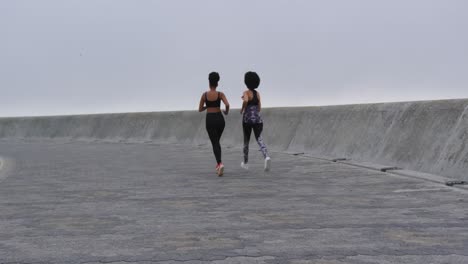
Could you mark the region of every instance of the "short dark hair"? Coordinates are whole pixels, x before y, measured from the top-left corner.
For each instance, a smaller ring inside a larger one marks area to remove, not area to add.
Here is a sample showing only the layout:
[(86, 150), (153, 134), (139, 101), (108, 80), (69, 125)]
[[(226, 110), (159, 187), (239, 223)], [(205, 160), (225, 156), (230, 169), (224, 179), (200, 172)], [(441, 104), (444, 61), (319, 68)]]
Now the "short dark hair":
[(244, 81), (248, 89), (252, 90), (257, 89), (260, 83), (260, 78), (256, 72), (255, 72), (250, 71), (245, 73)]
[(210, 87), (217, 87), (218, 85), (218, 81), (219, 83), (220, 78), (219, 74), (216, 72), (211, 72), (208, 77), (209, 81)]

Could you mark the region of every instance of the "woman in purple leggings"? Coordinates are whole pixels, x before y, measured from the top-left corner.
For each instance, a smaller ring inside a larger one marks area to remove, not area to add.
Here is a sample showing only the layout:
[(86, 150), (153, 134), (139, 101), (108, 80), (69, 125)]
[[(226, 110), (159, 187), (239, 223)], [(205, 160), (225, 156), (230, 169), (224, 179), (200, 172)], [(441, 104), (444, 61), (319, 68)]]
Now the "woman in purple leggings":
[(248, 163), (249, 143), (252, 130), (253, 130), (255, 138), (259, 146), (264, 158), (264, 170), (269, 172), (271, 164), (271, 159), (268, 155), (266, 146), (261, 135), (263, 128), (263, 121), (260, 115), (261, 107), (261, 101), (260, 94), (256, 90), (260, 83), (260, 79), (257, 73), (248, 71), (245, 75), (244, 82), (248, 89), (242, 95), (243, 103), (241, 110), (241, 114), (243, 114), (243, 131), (244, 143), (243, 148), (244, 160), (241, 164), (241, 168), (248, 169)]

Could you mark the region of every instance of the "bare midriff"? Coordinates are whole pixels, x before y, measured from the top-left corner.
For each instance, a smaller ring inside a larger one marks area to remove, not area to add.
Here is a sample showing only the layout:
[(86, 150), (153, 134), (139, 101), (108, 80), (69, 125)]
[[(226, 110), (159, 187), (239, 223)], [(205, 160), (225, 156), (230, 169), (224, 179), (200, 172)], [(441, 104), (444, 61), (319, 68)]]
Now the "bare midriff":
[(221, 111), (220, 107), (209, 107), (206, 109), (207, 113), (216, 113), (221, 112)]

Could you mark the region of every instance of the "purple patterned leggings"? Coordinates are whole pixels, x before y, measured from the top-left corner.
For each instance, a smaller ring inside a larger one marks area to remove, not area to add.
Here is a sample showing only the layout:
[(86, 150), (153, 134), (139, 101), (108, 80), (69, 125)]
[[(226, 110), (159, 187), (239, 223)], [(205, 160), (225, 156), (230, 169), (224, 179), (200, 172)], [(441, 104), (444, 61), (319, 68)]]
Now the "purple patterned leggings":
[(244, 158), (244, 163), (248, 163), (249, 143), (252, 130), (254, 131), (254, 135), (262, 153), (265, 159), (268, 156), (267, 149), (265, 144), (261, 135), (263, 128), (263, 123), (258, 123), (252, 124), (243, 122), (243, 126), (244, 144), (243, 148)]

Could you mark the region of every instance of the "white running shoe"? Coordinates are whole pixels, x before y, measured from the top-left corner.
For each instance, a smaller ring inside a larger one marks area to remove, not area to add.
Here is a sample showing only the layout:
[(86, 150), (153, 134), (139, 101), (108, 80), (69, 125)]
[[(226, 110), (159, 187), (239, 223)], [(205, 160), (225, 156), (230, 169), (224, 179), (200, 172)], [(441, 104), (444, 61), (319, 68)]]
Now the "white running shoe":
[(266, 157), (265, 160), (264, 165), (264, 169), (265, 171), (269, 171), (271, 167), (271, 159), (270, 157)]
[(217, 173), (219, 177), (223, 176), (224, 170), (224, 165), (221, 163), (219, 166), (217, 172), (219, 173)]
[(249, 169), (249, 165), (247, 163), (241, 162), (241, 166), (243, 169), (248, 170)]

